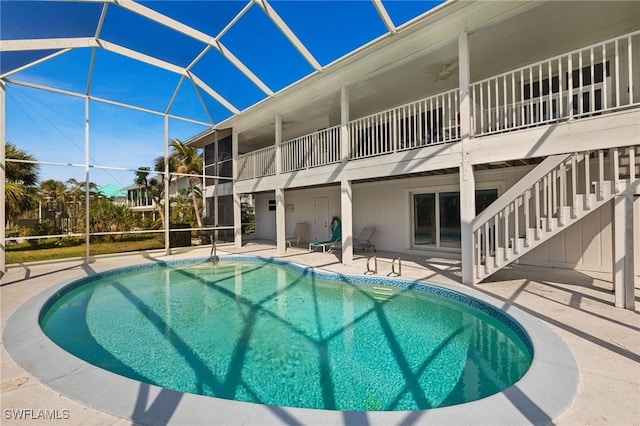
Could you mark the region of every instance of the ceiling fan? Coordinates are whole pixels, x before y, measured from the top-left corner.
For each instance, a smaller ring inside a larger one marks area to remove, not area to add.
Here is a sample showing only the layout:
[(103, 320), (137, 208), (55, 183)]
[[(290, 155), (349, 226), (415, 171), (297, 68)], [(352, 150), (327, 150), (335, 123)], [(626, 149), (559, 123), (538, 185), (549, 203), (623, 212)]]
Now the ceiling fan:
[(457, 67), (457, 62), (454, 62), (450, 64), (442, 64), (439, 72), (438, 73), (434, 82), (435, 83), (449, 79)]

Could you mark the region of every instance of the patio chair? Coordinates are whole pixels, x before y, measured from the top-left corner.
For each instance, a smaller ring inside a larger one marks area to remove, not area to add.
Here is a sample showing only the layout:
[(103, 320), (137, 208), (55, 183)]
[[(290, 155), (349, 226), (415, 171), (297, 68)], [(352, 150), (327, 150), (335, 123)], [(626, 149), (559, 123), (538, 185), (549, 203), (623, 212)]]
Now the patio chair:
[(297, 223), (292, 236), (288, 237), (287, 236), (286, 242), (289, 247), (291, 247), (294, 242), (297, 248), (298, 247), (300, 242), (303, 238), (306, 231), (307, 225), (306, 223)]
[(309, 245), (309, 253), (314, 249), (318, 248), (322, 248), (323, 253), (327, 251), (327, 247), (331, 248), (332, 246), (341, 241), (342, 235), (341, 229), (341, 225), (338, 224), (329, 240), (323, 241), (311, 242)]
[(373, 249), (374, 253), (376, 250), (375, 245), (371, 243), (371, 239), (376, 229), (375, 227), (366, 227), (362, 229), (362, 230), (359, 236), (355, 238), (353, 244), (353, 248), (360, 248), (364, 250), (367, 249)]

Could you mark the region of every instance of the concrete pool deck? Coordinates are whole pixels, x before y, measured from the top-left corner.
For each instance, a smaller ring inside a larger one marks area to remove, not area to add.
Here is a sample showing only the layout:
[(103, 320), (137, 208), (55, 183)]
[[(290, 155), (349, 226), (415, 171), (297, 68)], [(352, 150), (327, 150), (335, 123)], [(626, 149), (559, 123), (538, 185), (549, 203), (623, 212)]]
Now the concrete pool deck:
[[(575, 357), (580, 373), (577, 394), (570, 408), (554, 420), (553, 424), (640, 424), (640, 317), (637, 312), (640, 306), (638, 286), (636, 286), (636, 312), (614, 308), (609, 274), (586, 274), (581, 272), (521, 266), (515, 266), (497, 274), (491, 281), (477, 286), (475, 290), (488, 295), (503, 303), (505, 309), (516, 306), (542, 321), (564, 341)], [(59, 419), (48, 421), (52, 423), (87, 425), (112, 424), (124, 425), (132, 422), (84, 406), (48, 388), (16, 364), (7, 351), (2, 341), (1, 394), (2, 424), (46, 424), (38, 415), (53, 415)], [(10, 267), (0, 283), (2, 331), (9, 318), (23, 303), (52, 286), (98, 271), (159, 260), (206, 256), (209, 250), (197, 249), (169, 257), (156, 253), (101, 257), (94, 263), (87, 265), (78, 260), (64, 261)], [(219, 254), (240, 253), (251, 255), (281, 257), (294, 262), (348, 274), (360, 274), (366, 271), (366, 256), (357, 255), (352, 266), (341, 265), (334, 254), (308, 253), (306, 249), (288, 249), (286, 256), (277, 256), (274, 245), (251, 243), (239, 249), (224, 247), (219, 250)], [(456, 260), (402, 255), (402, 278), (417, 279), (459, 286), (460, 263)], [(233, 412), (199, 413), (203, 424), (234, 424)], [(378, 272), (382, 277), (392, 270), (389, 261), (398, 253), (378, 253)], [(158, 400), (151, 393), (141, 400), (141, 393), (136, 396), (141, 410), (151, 410)], [(265, 424), (283, 423), (296, 424), (296, 418), (274, 417), (264, 419)], [(428, 423), (434, 419), (417, 415), (403, 419), (406, 424)], [(346, 417), (341, 418), (344, 424), (368, 424), (366, 417)]]

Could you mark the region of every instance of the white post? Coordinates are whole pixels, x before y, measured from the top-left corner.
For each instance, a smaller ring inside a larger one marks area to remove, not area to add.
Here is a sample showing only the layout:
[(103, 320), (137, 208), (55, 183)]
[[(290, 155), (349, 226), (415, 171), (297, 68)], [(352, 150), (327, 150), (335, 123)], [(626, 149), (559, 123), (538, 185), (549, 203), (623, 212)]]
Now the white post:
[(170, 240), (170, 186), (171, 180), (169, 174), (169, 118), (167, 114), (164, 117), (164, 164), (164, 175), (163, 179), (164, 183), (164, 197), (165, 203), (164, 207), (165, 217), (165, 255), (171, 255)]
[[(276, 236), (277, 254), (284, 255), (286, 251), (286, 230), (285, 207), (285, 197), (284, 188), (278, 188), (275, 190), (276, 206)], [(281, 153), (282, 133), (282, 119), (281, 115), (276, 115), (275, 120), (275, 148), (274, 152), (275, 160), (275, 169), (276, 175), (280, 175), (282, 171)]]
[(277, 176), (282, 173), (281, 149), (282, 137), (282, 119), (281, 115), (277, 115), (275, 121), (275, 172)]
[(214, 188), (213, 225), (217, 228), (213, 231), (215, 240), (216, 242), (218, 238), (219, 215), (219, 173), (220, 169), (219, 164), (219, 140), (218, 133), (217, 129), (214, 133), (214, 159), (215, 167), (214, 166), (215, 173)]
[[(5, 127), (6, 91), (6, 87), (4, 81), (0, 80), (0, 198), (2, 206), (6, 206), (5, 201), (5, 189), (6, 167), (5, 151), (6, 135)], [(5, 232), (6, 222), (5, 207), (0, 208), (0, 279), (4, 275), (6, 266), (6, 251)]]
[(342, 178), (341, 183), (341, 204), (342, 248), (342, 264), (349, 265), (353, 263), (353, 229), (352, 210), (353, 198), (351, 181)]
[(285, 204), (285, 194), (283, 188), (278, 188), (275, 190), (276, 210), (276, 232), (277, 254), (284, 255), (286, 251), (286, 237)]
[[(343, 179), (341, 182), (341, 196), (342, 258), (342, 264), (349, 265), (353, 263), (353, 235), (352, 186), (350, 181)], [(345, 164), (349, 161), (350, 155), (350, 141), (348, 124), (350, 112), (349, 109), (349, 94), (346, 86), (341, 86), (341, 124), (340, 131), (341, 161)]]
[(629, 192), (615, 196), (612, 204), (613, 208), (612, 215), (612, 233), (613, 257), (612, 261), (613, 281), (613, 285), (615, 296), (615, 306), (632, 310), (634, 309), (634, 233), (633, 194)]
[(90, 263), (90, 210), (90, 188), (89, 184), (90, 180), (90, 170), (89, 166), (90, 156), (89, 152), (90, 146), (89, 108), (89, 98), (88, 95), (85, 99), (85, 263)]
[(241, 201), (240, 194), (237, 190), (236, 183), (238, 172), (238, 134), (235, 128), (232, 132), (232, 169), (233, 194), (234, 240), (236, 248), (242, 248), (242, 227)]
[(349, 159), (350, 144), (349, 135), (349, 130), (348, 126), (349, 118), (349, 94), (345, 86), (341, 86), (341, 118), (340, 137), (341, 157), (341, 161), (345, 164)]
[(473, 285), (474, 278), (473, 249), (473, 236), (471, 223), (475, 216), (475, 183), (473, 167), (469, 160), (470, 138), (470, 99), (469, 95), (470, 75), (470, 69), (468, 43), (468, 35), (465, 29), (460, 35), (458, 41), (459, 53), (460, 114), (460, 133), (462, 149), (462, 156), (459, 171), (460, 193), (461, 246), (462, 274), (462, 283), (468, 285)]

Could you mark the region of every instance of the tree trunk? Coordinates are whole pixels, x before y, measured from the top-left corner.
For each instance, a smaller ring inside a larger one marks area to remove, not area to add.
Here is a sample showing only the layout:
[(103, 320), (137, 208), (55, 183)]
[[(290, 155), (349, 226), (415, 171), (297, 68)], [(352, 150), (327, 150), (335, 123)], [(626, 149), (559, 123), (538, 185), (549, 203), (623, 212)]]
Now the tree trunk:
[(193, 183), (190, 178), (189, 180), (189, 184), (190, 190), (192, 197), (192, 201), (194, 206), (197, 223), (199, 228), (203, 227), (200, 209), (199, 209), (197, 201), (198, 201), (194, 188)]

